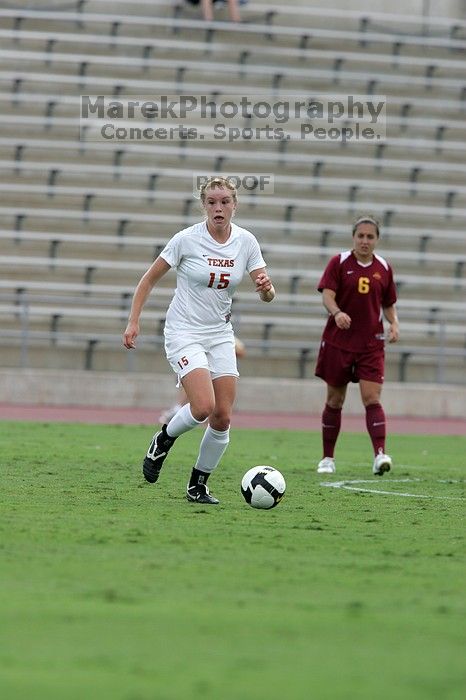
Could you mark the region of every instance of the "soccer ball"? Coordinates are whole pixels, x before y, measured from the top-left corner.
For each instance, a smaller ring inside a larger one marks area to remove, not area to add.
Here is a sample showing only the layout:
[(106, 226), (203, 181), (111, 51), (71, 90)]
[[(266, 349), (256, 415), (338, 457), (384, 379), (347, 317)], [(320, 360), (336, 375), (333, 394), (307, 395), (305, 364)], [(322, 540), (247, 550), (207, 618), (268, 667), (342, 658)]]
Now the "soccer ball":
[(253, 508), (266, 509), (270, 509), (278, 505), (284, 494), (286, 489), (286, 484), (283, 475), (276, 469), (270, 466), (257, 466), (248, 470), (242, 478), (241, 487), (242, 494), (248, 504)]

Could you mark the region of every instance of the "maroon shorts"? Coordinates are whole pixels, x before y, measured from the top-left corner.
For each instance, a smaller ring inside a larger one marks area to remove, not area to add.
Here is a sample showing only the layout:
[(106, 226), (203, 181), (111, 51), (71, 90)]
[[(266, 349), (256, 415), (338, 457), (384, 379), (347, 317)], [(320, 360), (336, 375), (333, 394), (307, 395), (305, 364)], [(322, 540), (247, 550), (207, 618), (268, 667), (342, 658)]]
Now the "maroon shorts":
[(326, 341), (322, 341), (320, 348), (315, 371), (315, 375), (321, 378), (331, 386), (343, 386), (351, 382), (358, 382), (360, 379), (382, 384), (384, 379), (384, 359), (385, 355), (383, 345), (379, 348), (371, 349), (361, 352), (348, 351), (328, 344)]

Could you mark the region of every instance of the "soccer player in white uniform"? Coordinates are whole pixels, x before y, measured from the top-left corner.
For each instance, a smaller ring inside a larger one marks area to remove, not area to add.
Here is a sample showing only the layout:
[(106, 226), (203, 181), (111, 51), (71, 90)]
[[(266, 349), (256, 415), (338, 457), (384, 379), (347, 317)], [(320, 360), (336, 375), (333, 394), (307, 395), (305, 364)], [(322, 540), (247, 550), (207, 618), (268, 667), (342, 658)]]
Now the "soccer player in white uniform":
[(237, 190), (227, 178), (215, 177), (207, 181), (200, 189), (200, 197), (207, 219), (175, 234), (141, 279), (135, 290), (127, 327), (124, 334), (124, 346), (129, 349), (134, 348), (139, 331), (139, 318), (146, 301), (155, 284), (173, 267), (177, 270), (177, 287), (167, 312), (164, 334), (167, 358), (186, 392), (188, 401), (153, 438), (143, 463), (143, 472), (147, 481), (155, 483), (170, 448), (178, 437), (208, 419), (208, 424), (201, 442), (198, 456), (187, 487), (187, 501), (216, 505), (219, 501), (211, 495), (207, 486), (208, 477), (218, 465), (229, 441), (229, 430), (238, 374), (236, 362), (234, 334), (230, 320), (232, 297), (244, 274), (248, 272), (262, 301), (269, 302), (274, 299), (275, 291), (267, 272), (258, 242), (252, 233), (231, 222), (237, 203)]

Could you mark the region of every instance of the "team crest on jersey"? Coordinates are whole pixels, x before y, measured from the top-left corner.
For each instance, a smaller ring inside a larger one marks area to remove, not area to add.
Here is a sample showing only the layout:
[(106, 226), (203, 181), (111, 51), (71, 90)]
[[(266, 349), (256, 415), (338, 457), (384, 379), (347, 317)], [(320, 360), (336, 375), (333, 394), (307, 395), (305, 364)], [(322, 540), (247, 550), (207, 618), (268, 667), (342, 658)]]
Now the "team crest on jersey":
[(375, 272), (373, 275), (373, 279), (374, 278), (378, 280), (381, 280), (382, 278), (381, 274), (379, 272)]

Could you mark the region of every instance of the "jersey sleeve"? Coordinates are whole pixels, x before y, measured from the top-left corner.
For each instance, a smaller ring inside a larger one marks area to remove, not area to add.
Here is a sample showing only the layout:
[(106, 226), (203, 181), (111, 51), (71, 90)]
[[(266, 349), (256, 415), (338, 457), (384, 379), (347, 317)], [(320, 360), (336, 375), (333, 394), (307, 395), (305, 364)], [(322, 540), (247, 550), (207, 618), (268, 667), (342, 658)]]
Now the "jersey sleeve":
[(395, 304), (397, 300), (397, 296), (396, 287), (393, 276), (393, 272), (391, 267), (389, 267), (388, 274), (388, 284), (382, 299), (382, 307), (387, 308)]
[(249, 252), (246, 265), (246, 269), (248, 273), (254, 270), (266, 267), (259, 244), (256, 238), (251, 234), (249, 242)]
[(339, 284), (339, 256), (334, 256), (329, 262), (326, 267), (319, 282), (317, 289), (320, 292), (327, 288), (337, 292)]
[(182, 249), (183, 248), (182, 244), (184, 239), (183, 235), (184, 231), (180, 231), (171, 238), (160, 253), (160, 255), (172, 268), (176, 268), (181, 262), (183, 252)]

